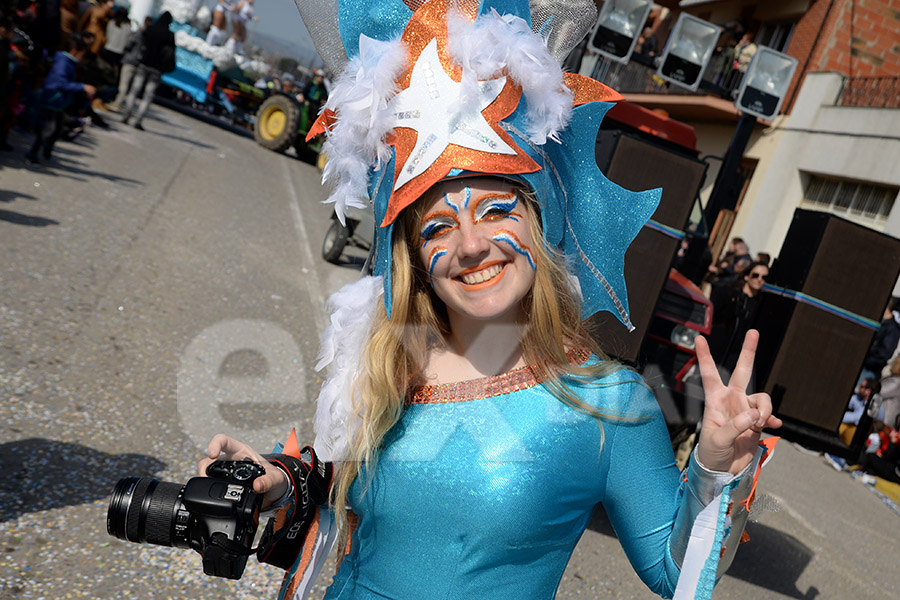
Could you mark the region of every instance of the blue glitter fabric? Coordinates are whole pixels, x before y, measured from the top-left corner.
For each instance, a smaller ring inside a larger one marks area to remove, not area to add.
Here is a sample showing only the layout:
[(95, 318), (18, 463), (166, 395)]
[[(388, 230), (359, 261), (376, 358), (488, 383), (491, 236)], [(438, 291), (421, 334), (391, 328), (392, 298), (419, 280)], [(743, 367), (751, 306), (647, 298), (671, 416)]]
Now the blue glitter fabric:
[(339, 28), (342, 41), (348, 56), (355, 56), (359, 54), (359, 38), (361, 34), (374, 39), (385, 41), (401, 32), (410, 19), (413, 13), (401, 0), (382, 0), (378, 2), (363, 4), (356, 0), (338, 0)]
[(602, 502), (628, 558), (643, 581), (658, 594), (672, 596), (679, 572), (667, 549), (681, 495), (680, 480), (658, 403), (632, 372), (622, 370), (593, 386), (567, 380), (580, 397), (606, 414), (629, 416), (628, 421), (603, 419), (603, 434), (598, 421), (565, 405), (539, 385), (493, 397), (453, 402), (408, 405), (400, 421), (389, 433), (365, 494), (365, 480), (355, 482), (349, 497), (359, 520), (350, 554), (344, 558), (325, 600), (355, 600), (377, 598), (431, 600), (452, 598), (504, 600), (537, 600), (553, 598), (567, 563), (597, 503)]

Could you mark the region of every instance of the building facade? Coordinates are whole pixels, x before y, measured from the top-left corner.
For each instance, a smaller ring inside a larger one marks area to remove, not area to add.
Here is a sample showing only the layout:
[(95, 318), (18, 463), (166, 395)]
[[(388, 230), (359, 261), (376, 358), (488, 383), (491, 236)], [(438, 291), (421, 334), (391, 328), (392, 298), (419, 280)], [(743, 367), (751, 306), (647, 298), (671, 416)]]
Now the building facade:
[(700, 201), (708, 200), (722, 158), (729, 147), (739, 116), (733, 99), (746, 67), (747, 41), (783, 52), (797, 59), (798, 66), (779, 115), (770, 123), (758, 121), (743, 155), (742, 164), (746, 181), (731, 210), (722, 211), (712, 227), (711, 245), (717, 254), (731, 236), (741, 236), (754, 251), (777, 256), (795, 208), (824, 210), (900, 238), (900, 0), (684, 0), (654, 5), (650, 23), (660, 51), (678, 14), (683, 11), (724, 27), (718, 46), (697, 93), (683, 91), (654, 77), (653, 57), (639, 56), (626, 65), (582, 64), (582, 74), (587, 71), (622, 92), (628, 100), (692, 125), (696, 129), (700, 154), (710, 165)]

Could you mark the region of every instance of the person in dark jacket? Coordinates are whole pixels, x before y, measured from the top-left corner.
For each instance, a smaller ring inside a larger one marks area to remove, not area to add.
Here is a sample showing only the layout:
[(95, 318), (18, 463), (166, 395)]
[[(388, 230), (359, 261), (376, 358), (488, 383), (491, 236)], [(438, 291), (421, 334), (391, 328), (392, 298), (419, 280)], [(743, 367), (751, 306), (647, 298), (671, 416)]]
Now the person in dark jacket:
[[(169, 12), (164, 12), (153, 24), (146, 28), (142, 35), (142, 42), (141, 59), (125, 103), (123, 122), (128, 123), (130, 119), (132, 124), (136, 129), (143, 130), (141, 122), (152, 100), (162, 74), (174, 70), (175, 66), (175, 44), (174, 35), (169, 28), (173, 18)], [(143, 98), (135, 113), (135, 106), (138, 95), (143, 88)]]
[(709, 339), (710, 350), (717, 363), (729, 370), (733, 368), (740, 353), (742, 341), (747, 332), (751, 327), (756, 315), (763, 286), (769, 274), (769, 269), (765, 264), (753, 262), (738, 279), (739, 283), (720, 290), (713, 299), (713, 318), (712, 329)]
[(56, 53), (52, 67), (46, 78), (40, 97), (40, 106), (33, 145), (25, 158), (32, 163), (39, 163), (38, 152), (43, 147), (42, 157), (49, 161), (55, 143), (63, 132), (65, 116), (65, 110), (75, 102), (83, 93), (90, 99), (96, 94), (96, 87), (78, 81), (78, 68), (88, 51), (88, 45), (79, 34), (75, 34), (70, 37), (68, 44), (68, 51), (61, 51)]

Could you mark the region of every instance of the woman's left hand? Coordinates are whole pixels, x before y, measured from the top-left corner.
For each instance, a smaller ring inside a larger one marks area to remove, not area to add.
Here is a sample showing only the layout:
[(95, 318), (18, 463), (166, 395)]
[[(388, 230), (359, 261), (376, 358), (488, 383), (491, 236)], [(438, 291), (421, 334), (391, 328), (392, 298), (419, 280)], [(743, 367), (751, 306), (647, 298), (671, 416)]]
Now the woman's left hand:
[(740, 356), (727, 386), (723, 383), (709, 349), (707, 341), (701, 336), (695, 337), (695, 346), (705, 394), (705, 404), (698, 450), (698, 458), (701, 464), (711, 470), (738, 474), (746, 468), (755, 454), (761, 432), (764, 427), (779, 428), (783, 422), (772, 414), (772, 400), (766, 392), (747, 395), (747, 387), (750, 382), (759, 335), (756, 330), (749, 330), (746, 334)]

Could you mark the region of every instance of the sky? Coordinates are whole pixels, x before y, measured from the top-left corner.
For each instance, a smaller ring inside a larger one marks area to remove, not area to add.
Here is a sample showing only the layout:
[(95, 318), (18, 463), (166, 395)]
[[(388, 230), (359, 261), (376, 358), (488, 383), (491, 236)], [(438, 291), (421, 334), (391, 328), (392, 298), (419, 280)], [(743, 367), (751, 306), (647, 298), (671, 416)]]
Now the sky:
[[(314, 47), (304, 26), (293, 0), (255, 0), (254, 7), (254, 15), (258, 17), (258, 21), (250, 25), (250, 33), (256, 30), (285, 41), (291, 42), (302, 50), (307, 48), (311, 51)], [(213, 7), (215, 2), (205, 0), (204, 4)]]

